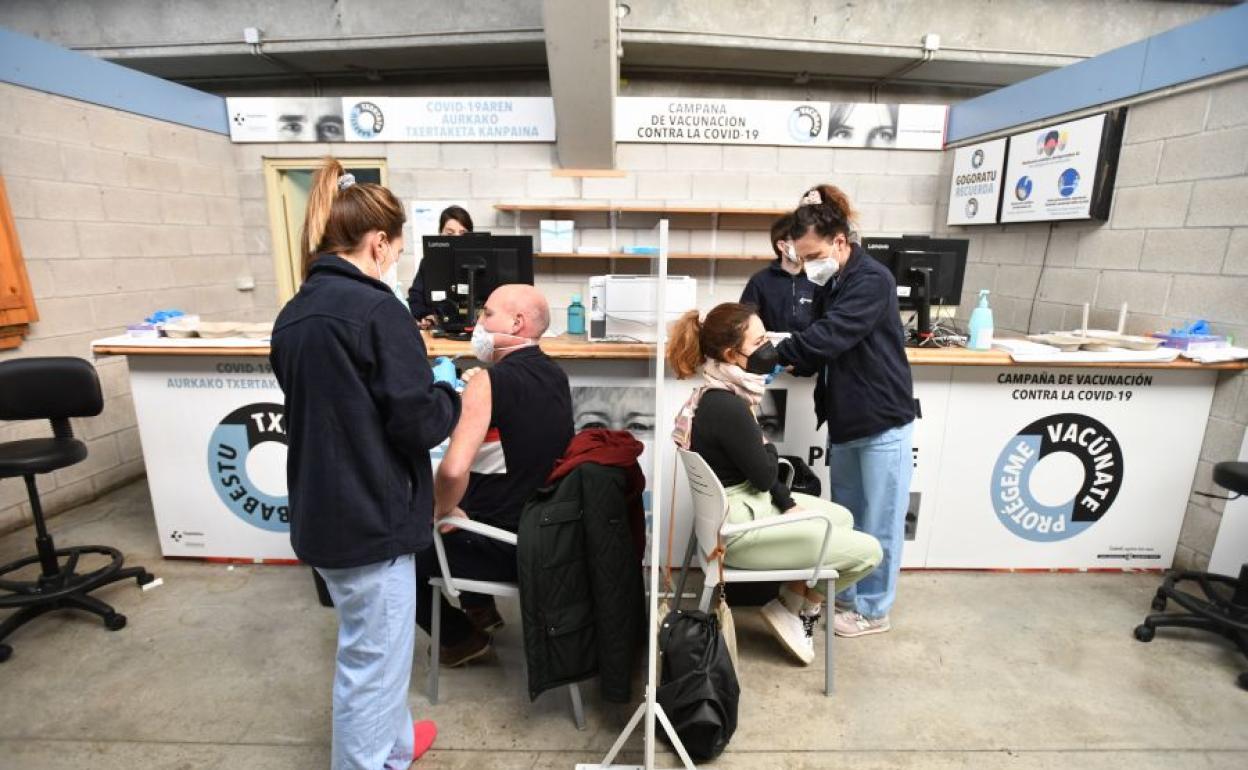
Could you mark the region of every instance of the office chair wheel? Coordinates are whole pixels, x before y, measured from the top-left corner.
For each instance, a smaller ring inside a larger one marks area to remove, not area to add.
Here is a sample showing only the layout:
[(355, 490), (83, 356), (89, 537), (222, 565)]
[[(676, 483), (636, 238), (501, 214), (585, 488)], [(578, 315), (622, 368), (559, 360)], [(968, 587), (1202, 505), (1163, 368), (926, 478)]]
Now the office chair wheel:
[(112, 613), (104, 618), (104, 623), (106, 628), (111, 631), (117, 631), (122, 629), (126, 626), (127, 620), (125, 615), (118, 613)]
[(1147, 625), (1141, 624), (1134, 629), (1134, 636), (1138, 641), (1146, 643), (1152, 641), (1155, 635), (1155, 629), (1152, 627)]
[(1152, 601), (1151, 607), (1154, 612), (1164, 612), (1168, 603), (1167, 597), (1159, 591)]
[[(9, 646), (4, 644), (0, 644), (0, 663), (7, 661), (10, 657), (12, 653), (12, 648)], [(1241, 685), (1245, 678), (1241, 676)]]

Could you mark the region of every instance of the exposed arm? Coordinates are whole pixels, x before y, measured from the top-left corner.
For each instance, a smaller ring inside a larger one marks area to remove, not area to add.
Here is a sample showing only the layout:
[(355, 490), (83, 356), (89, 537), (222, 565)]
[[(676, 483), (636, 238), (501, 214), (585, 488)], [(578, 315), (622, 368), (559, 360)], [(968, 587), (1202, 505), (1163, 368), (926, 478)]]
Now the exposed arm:
[(473, 462), (486, 437), (492, 412), (492, 389), (488, 371), (483, 371), (469, 382), (462, 395), (462, 413), (453, 433), (446, 453), (437, 471), (434, 486), (434, 511), (435, 519), (449, 515), (458, 507), (466, 491)]

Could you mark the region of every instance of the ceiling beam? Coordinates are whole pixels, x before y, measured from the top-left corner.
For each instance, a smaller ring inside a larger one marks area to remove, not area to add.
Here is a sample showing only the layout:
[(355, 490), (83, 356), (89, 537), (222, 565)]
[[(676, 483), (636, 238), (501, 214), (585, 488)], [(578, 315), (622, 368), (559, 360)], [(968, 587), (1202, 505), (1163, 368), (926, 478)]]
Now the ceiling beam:
[(595, 169), (613, 168), (615, 159), (614, 124), (614, 102), (618, 85), (618, 27), (615, 0), (543, 0), (543, 17), (548, 68), (556, 116), (558, 158), (563, 168)]

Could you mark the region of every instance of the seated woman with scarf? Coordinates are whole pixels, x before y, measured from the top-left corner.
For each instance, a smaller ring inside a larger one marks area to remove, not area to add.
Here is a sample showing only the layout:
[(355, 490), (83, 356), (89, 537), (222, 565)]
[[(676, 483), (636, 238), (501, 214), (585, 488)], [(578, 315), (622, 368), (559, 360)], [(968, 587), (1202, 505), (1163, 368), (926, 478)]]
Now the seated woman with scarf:
[[(748, 304), (726, 303), (714, 307), (701, 321), (697, 310), (687, 312), (674, 325), (666, 356), (678, 378), (688, 378), (700, 369), (705, 384), (695, 390), (679, 413), (673, 437), (678, 445), (701, 455), (724, 486), (728, 501), (728, 522), (739, 523), (804, 511), (826, 513), (835, 524), (823, 564), (838, 571), (838, 593), (869, 574), (881, 560), (880, 544), (871, 536), (853, 529), (853, 517), (847, 509), (825, 500), (789, 491), (779, 479), (777, 449), (766, 441), (754, 413), (765, 392), (767, 377), (776, 368), (777, 356), (759, 317)], [(753, 530), (730, 537), (725, 544), (724, 564), (729, 567), (754, 570), (812, 568), (823, 544), (825, 525), (812, 519), (797, 524)], [(813, 633), (826, 599), (819, 588), (810, 588), (801, 580), (782, 585), (778, 597), (762, 608), (763, 617), (780, 643), (805, 665), (814, 660)]]

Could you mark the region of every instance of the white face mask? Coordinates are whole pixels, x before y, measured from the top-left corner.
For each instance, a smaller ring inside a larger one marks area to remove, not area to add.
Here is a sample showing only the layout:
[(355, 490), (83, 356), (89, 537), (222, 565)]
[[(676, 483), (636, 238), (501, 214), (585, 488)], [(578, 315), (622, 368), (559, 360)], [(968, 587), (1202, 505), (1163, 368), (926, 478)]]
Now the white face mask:
[(812, 282), (819, 286), (824, 286), (833, 278), (840, 268), (839, 262), (831, 256), (823, 259), (807, 261), (804, 266), (807, 278)]
[(408, 301), (402, 290), (398, 280), (398, 267), (397, 262), (384, 272), (380, 281), (390, 288), (396, 297), (406, 307), (408, 307)]
[(786, 242), (782, 253), (785, 259), (792, 264), (800, 264), (800, 261), (797, 255), (794, 244), (791, 242)]
[(379, 281), (389, 287), (396, 297), (406, 307), (408, 307), (407, 298), (403, 295), (398, 279), (398, 260), (396, 259), (388, 269), (381, 271), (380, 269), (377, 277)]
[(489, 332), (481, 320), (474, 327), (471, 342), (474, 356), (483, 363), (494, 363), (498, 349), (495, 339), (496, 334), (521, 340), (519, 344), (506, 346), (501, 349), (505, 351), (534, 344), (532, 340), (501, 332)]
[(471, 339), (471, 344), (474, 355), (478, 360), (484, 363), (492, 363), (494, 356), (494, 343), (493, 334), (487, 331), (483, 323), (479, 322), (475, 325)]

